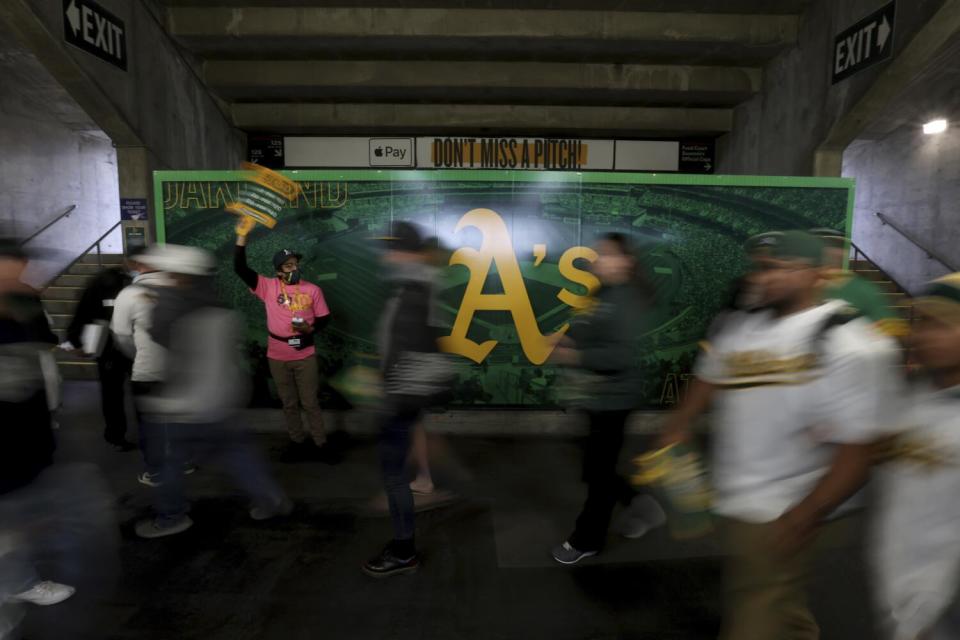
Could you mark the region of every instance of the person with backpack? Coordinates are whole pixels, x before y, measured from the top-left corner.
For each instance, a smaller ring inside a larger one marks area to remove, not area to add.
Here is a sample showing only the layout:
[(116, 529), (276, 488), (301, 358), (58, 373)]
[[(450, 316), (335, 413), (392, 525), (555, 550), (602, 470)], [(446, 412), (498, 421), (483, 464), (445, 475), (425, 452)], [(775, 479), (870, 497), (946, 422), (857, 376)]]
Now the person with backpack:
[(423, 409), (434, 403), (447, 387), (449, 374), (445, 357), (438, 349), (439, 329), (433, 321), (433, 288), (437, 270), (430, 265), (427, 248), (418, 229), (408, 222), (394, 222), (390, 237), (383, 239), (386, 249), (383, 260), (388, 267), (392, 291), (381, 317), (378, 337), (384, 395), (380, 431), (380, 463), (395, 537), (377, 555), (362, 564), (362, 570), (370, 576), (379, 578), (417, 571), (420, 562), (415, 543), (415, 505), (407, 471), (414, 429), (421, 417)]
[(183, 468), (194, 460), (218, 462), (251, 500), (250, 517), (257, 521), (291, 513), (293, 505), (269, 473), (264, 462), (248, 441), (239, 424), (239, 410), (244, 406), (249, 391), (239, 354), (241, 327), (238, 315), (219, 301), (214, 285), (215, 261), (208, 252), (194, 247), (167, 244), (152, 247), (141, 258), (144, 263), (167, 274), (171, 284), (158, 291), (150, 323), (150, 336), (167, 354), (161, 380), (141, 402), (142, 410), (151, 422), (164, 425), (168, 444), (154, 496), (154, 515), (138, 522), (134, 529), (139, 537), (151, 539), (182, 533), (193, 525), (183, 484)]
[(720, 517), (728, 559), (724, 574), (724, 607), (721, 640), (818, 639), (820, 630), (806, 603), (806, 588), (816, 550), (815, 540), (841, 525), (837, 518), (845, 513), (850, 498), (864, 485), (871, 465), (871, 444), (881, 432), (889, 398), (895, 398), (897, 349), (893, 340), (878, 332), (843, 301), (821, 299), (823, 243), (804, 231), (766, 233), (753, 250), (753, 268), (747, 279), (758, 295), (756, 310), (729, 313), (717, 328), (695, 366), (696, 378), (680, 407), (668, 419), (659, 445), (665, 446), (690, 439), (694, 420), (712, 406), (714, 513)]

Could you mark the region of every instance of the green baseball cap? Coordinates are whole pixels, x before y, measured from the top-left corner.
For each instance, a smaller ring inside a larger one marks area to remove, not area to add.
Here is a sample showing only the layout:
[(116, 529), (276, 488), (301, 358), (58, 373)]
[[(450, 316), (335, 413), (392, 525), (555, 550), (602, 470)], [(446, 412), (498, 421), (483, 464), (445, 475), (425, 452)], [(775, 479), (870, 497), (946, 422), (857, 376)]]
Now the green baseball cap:
[(752, 237), (748, 240), (745, 246), (746, 251), (752, 256), (762, 255), (781, 260), (800, 261), (808, 262), (813, 266), (819, 266), (823, 264), (823, 241), (808, 232), (797, 230), (788, 230), (763, 233)]

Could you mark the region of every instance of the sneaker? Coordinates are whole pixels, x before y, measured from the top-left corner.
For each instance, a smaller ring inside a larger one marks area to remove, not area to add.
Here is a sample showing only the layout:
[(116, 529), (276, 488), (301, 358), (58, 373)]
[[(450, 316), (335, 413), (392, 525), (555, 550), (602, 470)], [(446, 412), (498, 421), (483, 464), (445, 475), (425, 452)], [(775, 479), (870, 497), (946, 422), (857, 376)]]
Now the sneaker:
[(637, 539), (642, 537), (652, 530), (665, 524), (667, 519), (666, 514), (654, 498), (648, 495), (638, 495), (633, 498), (629, 507), (624, 511), (619, 520), (617, 528), (623, 537), (630, 539)]
[(309, 459), (321, 462), (325, 464), (332, 465), (338, 464), (342, 461), (342, 457), (339, 452), (334, 449), (330, 444), (326, 443), (322, 445), (313, 445), (312, 450), (308, 452)]
[(192, 527), (193, 523), (192, 519), (188, 516), (183, 516), (182, 518), (173, 523), (168, 524), (162, 523), (158, 518), (150, 518), (141, 520), (135, 524), (135, 532), (140, 538), (151, 539), (158, 538), (182, 533)]
[(387, 545), (380, 554), (362, 564), (362, 568), (363, 572), (372, 577), (381, 578), (415, 572), (419, 567), (419, 559), (416, 554), (406, 559), (397, 557), (392, 550), (391, 545)]
[(281, 500), (270, 507), (256, 506), (252, 507), (249, 512), (251, 518), (256, 521), (262, 521), (271, 519), (275, 517), (284, 517), (290, 515), (294, 506), (292, 501), (284, 496)]
[(114, 451), (123, 453), (135, 450), (138, 448), (137, 445), (125, 440), (114, 442), (108, 442)]
[(427, 495), (432, 494), (435, 490), (434, 484), (430, 481), (422, 481), (417, 479), (410, 483), (410, 488), (413, 493), (419, 495)]
[(197, 472), (199, 469), (198, 465), (191, 463), (185, 463), (183, 467), (183, 475), (191, 475)]
[(146, 471), (140, 474), (137, 477), (139, 483), (154, 488), (162, 486), (162, 482), (160, 480), (160, 473), (151, 473)]
[(11, 601), (30, 603), (39, 606), (48, 606), (60, 603), (71, 597), (76, 591), (74, 587), (50, 581), (43, 581), (38, 583), (28, 590), (10, 597)]
[(598, 551), (581, 551), (574, 548), (569, 542), (566, 542), (554, 548), (552, 554), (554, 559), (561, 564), (568, 565), (576, 564), (581, 560), (585, 558), (597, 555)]

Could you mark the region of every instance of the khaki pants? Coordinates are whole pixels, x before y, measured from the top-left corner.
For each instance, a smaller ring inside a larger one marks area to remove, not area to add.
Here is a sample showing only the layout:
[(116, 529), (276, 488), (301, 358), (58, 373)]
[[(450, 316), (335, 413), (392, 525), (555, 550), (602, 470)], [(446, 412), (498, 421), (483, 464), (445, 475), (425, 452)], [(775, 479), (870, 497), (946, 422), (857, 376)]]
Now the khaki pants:
[[(786, 557), (780, 556), (769, 547), (773, 524), (754, 524), (729, 519), (724, 521), (726, 550), (729, 555), (724, 575), (724, 619), (720, 636), (721, 640), (817, 640), (820, 636), (819, 628), (808, 607), (806, 591), (817, 544), (811, 544), (801, 551)], [(829, 537), (828, 530), (833, 524), (825, 524), (819, 535)]]
[(312, 356), (302, 360), (290, 361), (268, 360), (271, 374), (275, 381), (278, 394), (282, 402), (285, 419), (291, 440), (298, 443), (304, 442), (306, 437), (301, 416), (301, 410), (306, 413), (310, 434), (315, 444), (321, 447), (325, 442), (326, 438), (321, 410), (317, 396), (319, 385), (319, 373), (316, 358)]

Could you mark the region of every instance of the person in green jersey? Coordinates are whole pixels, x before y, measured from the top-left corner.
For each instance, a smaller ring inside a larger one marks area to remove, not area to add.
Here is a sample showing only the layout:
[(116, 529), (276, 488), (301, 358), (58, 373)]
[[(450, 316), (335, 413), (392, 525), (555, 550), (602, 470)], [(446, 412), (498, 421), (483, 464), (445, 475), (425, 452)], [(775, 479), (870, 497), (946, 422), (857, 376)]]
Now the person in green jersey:
[(848, 240), (842, 232), (831, 229), (813, 229), (810, 233), (820, 238), (824, 244), (824, 262), (827, 281), (823, 294), (826, 299), (843, 300), (872, 322), (875, 328), (887, 335), (900, 338), (908, 334), (908, 324), (891, 309), (880, 290), (875, 284), (844, 267), (844, 258), (848, 252)]

